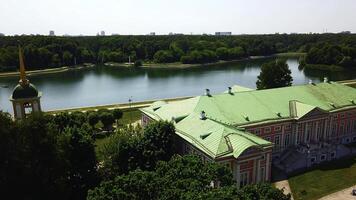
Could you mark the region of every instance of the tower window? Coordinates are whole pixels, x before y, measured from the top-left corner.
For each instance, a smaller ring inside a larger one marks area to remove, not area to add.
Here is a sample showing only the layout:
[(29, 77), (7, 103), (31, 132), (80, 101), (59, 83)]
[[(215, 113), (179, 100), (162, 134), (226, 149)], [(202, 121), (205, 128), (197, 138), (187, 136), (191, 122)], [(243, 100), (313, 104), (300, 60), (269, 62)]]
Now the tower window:
[(29, 114), (32, 113), (33, 109), (32, 108), (32, 104), (33, 103), (28, 102), (24, 103), (23, 107), (24, 105), (25, 114)]

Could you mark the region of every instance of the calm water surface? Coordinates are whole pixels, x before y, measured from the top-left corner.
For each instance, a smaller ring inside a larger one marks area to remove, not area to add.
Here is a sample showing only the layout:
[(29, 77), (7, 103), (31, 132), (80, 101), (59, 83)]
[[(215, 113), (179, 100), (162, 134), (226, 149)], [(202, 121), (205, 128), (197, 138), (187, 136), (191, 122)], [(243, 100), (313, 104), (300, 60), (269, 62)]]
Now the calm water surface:
[[(204, 93), (205, 88), (209, 88), (212, 93), (217, 93), (227, 90), (227, 87), (236, 84), (252, 88), (256, 87), (255, 85), (257, 77), (260, 72), (260, 66), (270, 59), (261, 59), (252, 61), (244, 61), (236, 63), (216, 66), (201, 67), (186, 69), (133, 69), (109, 67), (97, 67), (92, 69), (88, 69), (54, 74), (29, 77), (30, 81), (43, 93), (42, 99), (42, 108), (46, 110), (117, 103), (127, 103), (129, 98), (137, 101), (195, 95), (199, 95)], [(340, 80), (356, 78), (356, 72), (351, 72), (331, 73), (316, 71), (302, 71), (298, 70), (298, 63), (297, 59), (288, 59), (288, 64), (292, 71), (293, 81), (293, 85), (306, 84), (310, 79), (315, 82), (319, 82), (326, 76), (333, 80)], [(13, 87), (17, 84), (19, 78), (0, 78), (0, 85), (8, 85), (10, 88), (0, 88), (0, 110), (12, 112), (11, 104), (8, 99), (12, 92)]]

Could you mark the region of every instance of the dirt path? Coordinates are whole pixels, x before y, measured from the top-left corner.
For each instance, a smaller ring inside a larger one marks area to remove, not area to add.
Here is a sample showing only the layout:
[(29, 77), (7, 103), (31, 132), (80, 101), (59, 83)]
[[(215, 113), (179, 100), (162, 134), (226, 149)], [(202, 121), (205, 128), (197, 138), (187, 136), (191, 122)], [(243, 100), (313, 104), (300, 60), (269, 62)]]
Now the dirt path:
[[(285, 195), (290, 194), (292, 195), (288, 180), (282, 180), (274, 183), (275, 187), (279, 189), (283, 189), (284, 191), (284, 193)], [(294, 196), (291, 196), (291, 200), (294, 200), (293, 197)]]
[(319, 199), (320, 200), (356, 200), (356, 196), (352, 196), (351, 193), (353, 188), (356, 188), (356, 185), (354, 185), (354, 186), (331, 194)]

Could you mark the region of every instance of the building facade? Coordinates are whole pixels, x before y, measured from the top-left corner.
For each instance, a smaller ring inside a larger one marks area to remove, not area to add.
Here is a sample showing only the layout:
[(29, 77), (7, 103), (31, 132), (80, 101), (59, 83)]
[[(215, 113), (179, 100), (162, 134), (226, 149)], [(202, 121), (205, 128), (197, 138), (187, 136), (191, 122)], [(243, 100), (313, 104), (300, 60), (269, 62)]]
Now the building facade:
[(350, 153), (343, 144), (356, 142), (356, 90), (348, 86), (326, 81), (322, 83), (263, 90), (254, 90), (238, 86), (234, 86), (224, 93), (212, 95), (208, 92), (204, 95), (185, 100), (169, 103), (161, 101), (156, 102), (149, 107), (141, 109), (142, 113), (142, 124), (144, 125), (154, 120), (166, 120), (174, 122), (181, 150), (179, 153), (184, 154), (192, 153), (200, 156), (203, 161), (214, 161), (230, 167), (238, 186), (266, 181), (270, 181), (272, 164), (288, 173), (309, 167), (315, 164), (339, 158)]
[(218, 36), (231, 36), (232, 34), (232, 32), (215, 32), (215, 35)]

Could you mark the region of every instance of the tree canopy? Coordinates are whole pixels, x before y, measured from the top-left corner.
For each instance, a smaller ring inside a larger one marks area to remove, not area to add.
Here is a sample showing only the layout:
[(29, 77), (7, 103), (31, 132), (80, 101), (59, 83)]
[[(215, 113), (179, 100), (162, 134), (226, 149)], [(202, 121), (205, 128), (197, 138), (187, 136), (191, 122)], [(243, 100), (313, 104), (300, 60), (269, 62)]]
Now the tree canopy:
[(257, 77), (258, 79), (256, 83), (257, 89), (262, 89), (275, 88), (287, 86), (291, 86), (292, 84), (293, 79), (291, 75), (291, 72), (288, 65), (284, 59), (277, 59), (277, 60), (266, 63), (262, 65), (260, 75)]
[(84, 124), (81, 126), (69, 126), (62, 127), (63, 124), (56, 124), (56, 120), (53, 120), (51, 116), (35, 115), (31, 115), (26, 119), (14, 122), (8, 114), (0, 112), (0, 146), (1, 150), (0, 171), (0, 186), (2, 195), (16, 199), (85, 199), (87, 194), (87, 190), (95, 186), (99, 180), (96, 169), (96, 159), (93, 141), (90, 135), (89, 127)]
[(159, 199), (199, 199), (203, 200), (208, 199), (229, 199), (248, 200), (252, 199), (279, 200), (289, 200), (291, 196), (286, 196), (279, 190), (268, 184), (263, 184), (251, 186), (247, 186), (240, 190), (233, 183), (231, 171), (226, 167), (213, 162), (203, 163), (200, 157), (191, 156), (174, 156), (170, 161), (159, 161), (154, 171), (148, 171), (136, 170), (124, 175), (117, 176), (115, 179), (102, 182), (99, 186), (94, 189), (89, 191), (88, 196), (88, 200), (117, 200), (121, 199), (144, 200), (148, 199), (152, 200)]
[(24, 36), (0, 36), (0, 71), (16, 71), (18, 64), (18, 40), (23, 44), (26, 64), (28, 70), (49, 68), (63, 66), (69, 66), (87, 63), (91, 63), (98, 64), (108, 62), (129, 62), (129, 56), (132, 62), (139, 60), (146, 62), (169, 63), (167, 62), (201, 63), (214, 62), (218, 60), (230, 60), (244, 58), (251, 56), (264, 56), (284, 52), (305, 52), (309, 54), (308, 63), (330, 63), (343, 65), (347, 66), (354, 65), (356, 52), (356, 35), (352, 34), (272, 34), (268, 35), (242, 35), (223, 37), (219, 37), (207, 35), (184, 35), (162, 36), (108, 36), (104, 37), (96, 36), (74, 37)]

